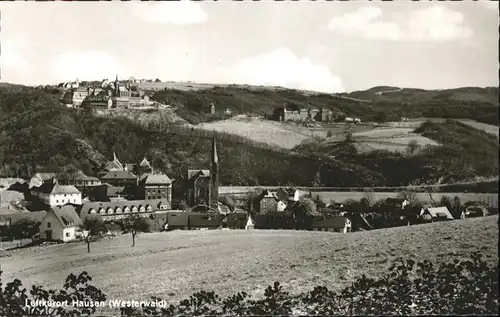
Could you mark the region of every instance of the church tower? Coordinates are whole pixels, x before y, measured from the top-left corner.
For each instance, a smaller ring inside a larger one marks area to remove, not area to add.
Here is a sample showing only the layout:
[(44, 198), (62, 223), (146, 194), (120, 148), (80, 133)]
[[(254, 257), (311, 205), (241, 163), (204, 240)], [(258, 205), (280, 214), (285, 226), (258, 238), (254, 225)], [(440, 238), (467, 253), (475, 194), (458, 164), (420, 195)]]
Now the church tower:
[(115, 85), (114, 89), (115, 87), (115, 96), (118, 97), (120, 96), (119, 89), (119, 84), (118, 75), (116, 75), (115, 83), (114, 87)]
[(212, 146), (210, 160), (210, 187), (209, 206), (218, 211), (218, 203), (219, 181), (219, 161), (216, 144), (216, 139), (214, 135), (212, 142)]

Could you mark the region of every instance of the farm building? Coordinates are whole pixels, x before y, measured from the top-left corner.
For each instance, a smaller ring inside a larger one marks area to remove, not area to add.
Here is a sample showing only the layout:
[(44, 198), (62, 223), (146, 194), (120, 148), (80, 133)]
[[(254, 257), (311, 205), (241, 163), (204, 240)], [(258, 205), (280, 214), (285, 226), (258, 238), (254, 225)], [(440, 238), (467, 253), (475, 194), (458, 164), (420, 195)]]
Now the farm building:
[(333, 217), (329, 218), (321, 216), (314, 218), (312, 222), (312, 231), (325, 231), (342, 233), (346, 233), (351, 232), (352, 228), (352, 223), (348, 218), (344, 217)]
[(421, 209), (420, 216), (421, 220), (425, 221), (426, 222), (433, 221), (431, 222), (438, 221), (454, 220), (453, 216), (452, 216), (447, 207), (425, 207)]
[(170, 230), (181, 229), (181, 230), (204, 229), (216, 229), (222, 226), (222, 215), (215, 213), (182, 212), (167, 212), (166, 214), (164, 227)]
[(469, 206), (461, 213), (461, 217), (462, 219), (469, 218), (481, 217), (488, 216), (489, 214), (488, 209), (482, 206)]
[(81, 219), (72, 206), (63, 206), (61, 207), (57, 206), (50, 209), (45, 216), (40, 225), (40, 239), (51, 241), (53, 240), (66, 242), (71, 241), (76, 239), (77, 228), (83, 224)]

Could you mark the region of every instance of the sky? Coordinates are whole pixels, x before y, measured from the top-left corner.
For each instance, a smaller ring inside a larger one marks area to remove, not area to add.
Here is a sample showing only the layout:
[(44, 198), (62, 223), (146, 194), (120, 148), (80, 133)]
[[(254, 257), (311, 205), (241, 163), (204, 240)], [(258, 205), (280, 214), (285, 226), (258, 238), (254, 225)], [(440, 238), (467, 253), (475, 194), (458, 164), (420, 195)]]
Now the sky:
[(158, 78), (164, 81), (189, 81), (206, 83), (264, 85), (328, 92), (342, 92), (360, 90), (383, 85), (429, 89), (440, 89), (470, 86), (498, 86), (498, 36), (499, 18), (498, 3), (483, 1), (442, 2), (428, 1), (412, 2), (400, 0), (392, 2), (366, 1), (332, 2), (319, 1), (281, 2), (264, 1), (172, 2), (18, 2), (0, 3), (1, 17), (0, 45), (1, 81), (29, 85), (55, 84), (63, 81), (112, 79), (118, 74), (120, 78)]

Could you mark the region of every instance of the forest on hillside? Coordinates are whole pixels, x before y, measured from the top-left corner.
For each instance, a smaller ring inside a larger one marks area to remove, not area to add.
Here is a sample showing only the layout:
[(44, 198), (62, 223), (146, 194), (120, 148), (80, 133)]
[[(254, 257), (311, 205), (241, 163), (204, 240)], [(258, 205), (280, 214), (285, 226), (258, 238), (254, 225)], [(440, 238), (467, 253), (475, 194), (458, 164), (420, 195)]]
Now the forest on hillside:
[[(57, 91), (18, 86), (12, 86), (0, 90), (0, 177), (29, 177), (37, 172), (59, 172), (67, 170), (80, 169), (88, 175), (95, 175), (105, 161), (111, 158), (114, 150), (122, 162), (137, 163), (146, 155), (157, 169), (178, 180), (184, 179), (187, 169), (204, 168), (208, 167), (211, 136), (215, 133), (219, 143), (221, 166), (221, 184), (226, 185), (256, 186), (261, 185), (283, 185), (310, 186), (314, 184), (336, 187), (349, 186), (399, 186), (414, 183), (432, 183), (443, 177), (449, 180), (459, 180), (476, 175), (485, 176), (498, 176), (498, 141), (480, 131), (454, 121), (448, 121), (442, 124), (426, 123), (419, 132), (445, 145), (441, 147), (428, 147), (410, 155), (378, 151), (359, 155), (347, 140), (328, 149), (314, 144), (298, 148), (293, 151), (273, 149), (244, 138), (215, 132), (202, 132), (167, 123), (162, 129), (155, 129), (123, 117), (105, 118), (97, 116), (87, 109), (71, 109), (60, 105)], [(330, 155), (337, 155), (331, 160)]]

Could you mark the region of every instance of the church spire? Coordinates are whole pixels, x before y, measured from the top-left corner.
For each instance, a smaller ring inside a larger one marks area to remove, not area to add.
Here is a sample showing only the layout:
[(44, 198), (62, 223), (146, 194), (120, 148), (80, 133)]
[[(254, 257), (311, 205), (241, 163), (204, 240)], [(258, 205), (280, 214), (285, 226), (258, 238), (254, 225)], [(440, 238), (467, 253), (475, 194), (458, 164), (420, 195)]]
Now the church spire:
[(212, 141), (212, 146), (210, 160), (210, 189), (209, 202), (209, 206), (218, 211), (218, 201), (219, 179), (219, 161), (217, 149), (215, 134)]

